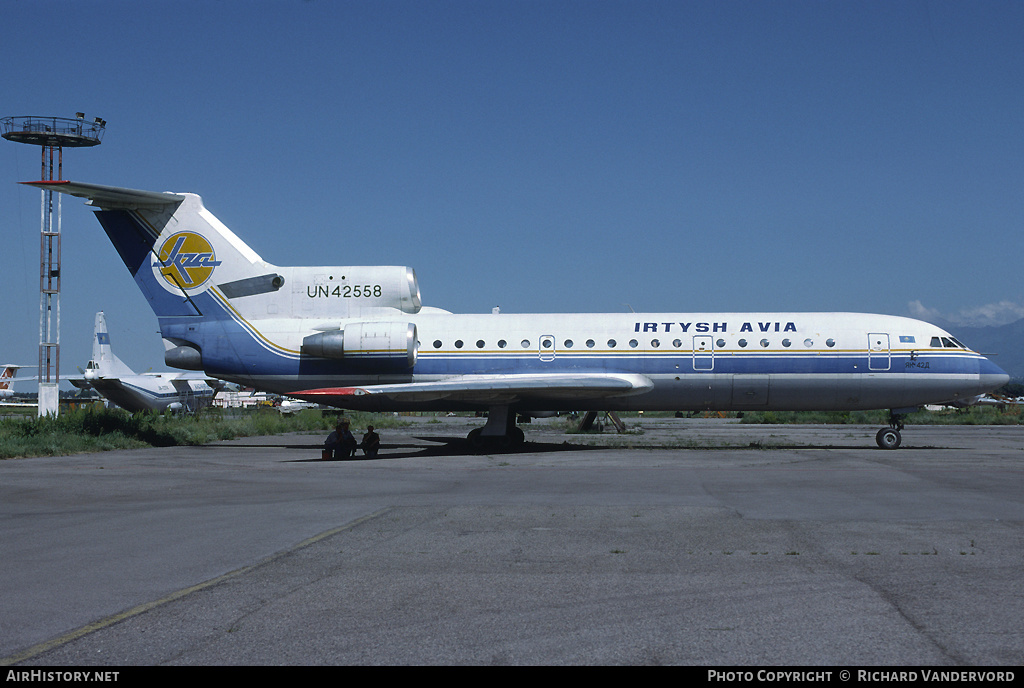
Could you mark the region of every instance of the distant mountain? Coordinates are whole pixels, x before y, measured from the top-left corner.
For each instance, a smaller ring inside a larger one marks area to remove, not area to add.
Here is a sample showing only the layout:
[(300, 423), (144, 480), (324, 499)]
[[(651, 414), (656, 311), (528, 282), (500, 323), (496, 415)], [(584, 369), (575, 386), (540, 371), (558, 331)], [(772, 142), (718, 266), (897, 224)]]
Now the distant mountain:
[(1000, 326), (970, 327), (954, 325), (947, 322), (941, 322), (936, 319), (933, 323), (947, 330), (968, 347), (986, 356), (1008, 373), (1012, 379), (1019, 380), (1024, 379), (1024, 319)]

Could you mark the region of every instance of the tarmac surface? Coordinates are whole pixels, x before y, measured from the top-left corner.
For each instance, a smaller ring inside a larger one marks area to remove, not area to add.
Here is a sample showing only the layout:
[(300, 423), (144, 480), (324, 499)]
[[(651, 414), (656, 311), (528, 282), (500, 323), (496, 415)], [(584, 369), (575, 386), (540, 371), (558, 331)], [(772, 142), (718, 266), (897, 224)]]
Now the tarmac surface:
[(447, 417), (382, 431), (382, 454), (373, 460), (321, 461), (318, 434), (250, 438), (191, 448), (167, 448), (0, 461), (0, 664), (26, 666), (413, 664), (941, 666), (1024, 665), (1024, 426), (907, 426), (901, 450), (879, 450), (870, 426), (758, 426), (717, 419), (642, 419), (625, 434), (567, 435), (558, 419), (525, 425), (527, 443), (520, 453), (471, 455), (464, 437), (480, 420)]

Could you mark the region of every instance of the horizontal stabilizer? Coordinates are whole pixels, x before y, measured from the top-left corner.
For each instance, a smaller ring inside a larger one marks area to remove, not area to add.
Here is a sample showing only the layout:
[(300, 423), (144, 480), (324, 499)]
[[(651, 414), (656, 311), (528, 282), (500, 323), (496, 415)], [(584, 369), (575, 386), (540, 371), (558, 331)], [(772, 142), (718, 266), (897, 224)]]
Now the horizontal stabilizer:
[(111, 378), (94, 378), (90, 379), (82, 378), (68, 378), (65, 380), (77, 388), (85, 390), (91, 389), (97, 391), (104, 397), (115, 401), (115, 403), (120, 403), (115, 399), (123, 397), (126, 393), (134, 393), (134, 390), (126, 386), (120, 378), (113, 377)]
[(329, 403), (335, 398), (338, 402), (368, 395), (379, 395), (394, 401), (424, 402), (444, 399), (463, 402), (495, 403), (512, 402), (522, 399), (543, 400), (575, 398), (603, 398), (636, 394), (650, 390), (653, 384), (648, 377), (637, 374), (526, 374), (522, 375), (476, 375), (451, 378), (440, 381), (355, 387), (313, 389), (288, 393), (293, 397)]
[(88, 199), (97, 207), (106, 208), (153, 208), (178, 203), (184, 200), (184, 196), (172, 193), (147, 191), (62, 180), (48, 181), (20, 182), (24, 184)]

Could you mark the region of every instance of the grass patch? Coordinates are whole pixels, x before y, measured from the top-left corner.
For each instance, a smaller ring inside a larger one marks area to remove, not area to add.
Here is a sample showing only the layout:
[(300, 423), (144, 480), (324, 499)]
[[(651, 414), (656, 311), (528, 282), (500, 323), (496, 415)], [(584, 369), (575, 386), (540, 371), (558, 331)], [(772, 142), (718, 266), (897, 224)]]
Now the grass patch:
[[(254, 410), (225, 412), (219, 409), (210, 409), (196, 416), (163, 415), (152, 413), (129, 413), (120, 409), (84, 408), (62, 412), (58, 417), (0, 419), (0, 459), (40, 456), (59, 456), (90, 452), (151, 447), (200, 445), (219, 440), (297, 432), (321, 432), (325, 435), (334, 427), (337, 417), (323, 415), (320, 411), (309, 409), (296, 414), (284, 415), (274, 410)], [(399, 427), (407, 422), (389, 415), (354, 412), (345, 414), (355, 428), (365, 427), (368, 422), (380, 428)]]

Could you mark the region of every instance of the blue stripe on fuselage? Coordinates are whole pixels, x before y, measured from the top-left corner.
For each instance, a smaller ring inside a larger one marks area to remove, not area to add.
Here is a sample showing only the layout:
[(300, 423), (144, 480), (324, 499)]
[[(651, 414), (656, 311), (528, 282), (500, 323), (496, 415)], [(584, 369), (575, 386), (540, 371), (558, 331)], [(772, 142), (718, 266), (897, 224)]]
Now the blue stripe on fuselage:
[(734, 374), (800, 373), (807, 374), (905, 373), (920, 374), (979, 374), (979, 362), (987, 360), (967, 353), (932, 356), (891, 354), (886, 369), (870, 369), (867, 353), (818, 354), (814, 352), (794, 355), (772, 354), (755, 354), (714, 356), (712, 369), (695, 369), (693, 355), (670, 356), (635, 353), (616, 353), (583, 355), (559, 354), (554, 361), (542, 361), (535, 354), (513, 357), (482, 354), (434, 355), (421, 352), (415, 368), (416, 374), (437, 375), (441, 374), (454, 375), (499, 372), (575, 372), (583, 370), (642, 373), (651, 375)]

